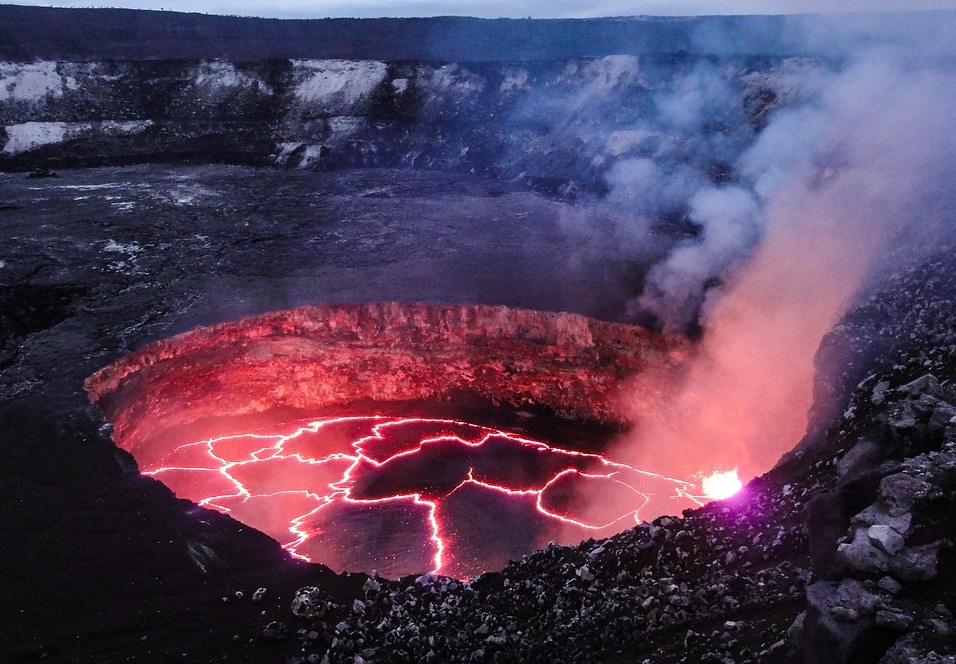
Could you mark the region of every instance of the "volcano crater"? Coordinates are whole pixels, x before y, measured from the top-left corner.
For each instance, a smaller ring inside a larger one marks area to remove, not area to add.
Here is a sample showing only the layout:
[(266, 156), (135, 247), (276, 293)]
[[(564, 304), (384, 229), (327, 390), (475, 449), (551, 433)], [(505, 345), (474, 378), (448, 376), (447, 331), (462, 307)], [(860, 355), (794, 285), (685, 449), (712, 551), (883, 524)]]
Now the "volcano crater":
[(375, 571), (391, 577), (432, 571), (462, 578), (498, 567), (551, 541), (573, 542), (617, 532), (637, 523), (651, 498), (689, 496), (691, 483), (641, 471), (603, 456), (610, 440), (642, 413), (661, 408), (668, 395), (660, 376), (678, 372), (693, 350), (684, 338), (653, 333), (640, 327), (600, 321), (575, 314), (514, 309), (498, 306), (387, 302), (299, 307), (199, 329), (151, 344), (92, 375), (85, 383), (89, 395), (113, 425), (113, 440), (136, 459), (141, 471), (168, 485), (178, 496), (226, 513), (272, 536), (294, 555), (348, 571)]

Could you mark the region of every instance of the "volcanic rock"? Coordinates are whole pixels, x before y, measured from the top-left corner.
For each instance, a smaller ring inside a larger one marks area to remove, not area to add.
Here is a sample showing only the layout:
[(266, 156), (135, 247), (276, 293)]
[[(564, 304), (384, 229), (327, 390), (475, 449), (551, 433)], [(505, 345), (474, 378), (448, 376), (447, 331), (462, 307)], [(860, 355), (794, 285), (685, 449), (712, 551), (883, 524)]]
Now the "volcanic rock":
[(846, 483), (858, 479), (866, 473), (873, 470), (889, 453), (884, 446), (877, 442), (869, 440), (861, 440), (848, 451), (838, 463), (838, 472), (841, 482)]
[(807, 502), (806, 508), (811, 566), (814, 576), (820, 579), (827, 579), (841, 564), (837, 555), (837, 541), (846, 533), (846, 517), (843, 498), (839, 491), (819, 492)]
[(807, 615), (798, 631), (806, 662), (810, 664), (829, 662), (836, 664), (858, 661), (861, 651), (868, 647), (868, 639), (872, 637), (875, 609), (883, 602), (881, 597), (867, 590), (861, 582), (851, 579), (846, 579), (837, 584), (830, 582), (817, 582), (807, 588), (808, 607)]
[(36, 168), (29, 172), (27, 176), (28, 179), (43, 179), (58, 178), (59, 176), (55, 171), (49, 168)]
[(880, 660), (880, 664), (956, 664), (956, 656), (950, 655), (941, 655), (937, 653), (937, 649), (921, 635), (910, 635), (901, 639), (888, 650), (884, 657)]
[(875, 621), (878, 626), (885, 627), (892, 630), (904, 633), (913, 622), (913, 617), (900, 613), (896, 613), (889, 611), (882, 610), (877, 611)]
[(874, 405), (881, 405), (885, 399), (886, 393), (890, 386), (889, 381), (881, 381), (874, 386), (872, 393), (871, 400)]
[(882, 589), (892, 594), (898, 593), (903, 587), (896, 580), (889, 576), (883, 576), (878, 582), (878, 586)]
[(893, 555), (899, 552), (904, 546), (904, 540), (902, 535), (894, 529), (886, 525), (872, 525), (866, 531), (866, 535), (870, 541), (887, 554)]
[(262, 633), (263, 638), (267, 641), (281, 641), (288, 638), (288, 627), (284, 622), (274, 621), (268, 624), (263, 628)]
[(327, 593), (316, 587), (312, 586), (308, 586), (299, 589), (295, 594), (291, 604), (292, 613), (297, 617), (309, 619), (314, 619), (323, 617), (332, 604), (331, 598)]
[(917, 547), (910, 547), (900, 550), (898, 554), (890, 559), (890, 570), (898, 578), (904, 580), (930, 580), (936, 578), (938, 574), (938, 557), (943, 541), (937, 541), (930, 544)]
[(861, 536), (858, 531), (851, 542), (840, 544), (838, 548), (840, 559), (851, 568), (862, 571), (875, 572), (886, 572), (890, 567), (889, 556), (883, 551), (875, 546), (865, 535)]

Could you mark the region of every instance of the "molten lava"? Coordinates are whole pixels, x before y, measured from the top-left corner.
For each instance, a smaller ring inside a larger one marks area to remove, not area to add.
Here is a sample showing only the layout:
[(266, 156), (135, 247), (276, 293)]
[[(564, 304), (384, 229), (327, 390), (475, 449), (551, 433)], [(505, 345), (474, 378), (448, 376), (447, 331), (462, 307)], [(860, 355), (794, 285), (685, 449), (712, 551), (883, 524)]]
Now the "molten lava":
[(737, 469), (725, 472), (717, 472), (703, 479), (701, 483), (706, 499), (717, 500), (728, 498), (739, 492), (742, 487), (742, 481), (738, 478)]
[[(294, 555), (345, 570), (378, 570), (389, 577), (427, 571), (465, 577), (497, 567), (552, 540), (570, 542), (615, 532), (641, 521), (641, 509), (653, 493), (688, 499), (691, 484), (641, 471), (594, 454), (559, 448), (507, 432), (453, 420), (376, 417), (339, 417), (287, 423), (268, 431), (219, 437), (183, 444), (140, 461), (144, 473), (164, 482), (180, 496), (226, 513), (273, 536)], [(576, 498), (591, 488), (610, 498), (599, 516)]]

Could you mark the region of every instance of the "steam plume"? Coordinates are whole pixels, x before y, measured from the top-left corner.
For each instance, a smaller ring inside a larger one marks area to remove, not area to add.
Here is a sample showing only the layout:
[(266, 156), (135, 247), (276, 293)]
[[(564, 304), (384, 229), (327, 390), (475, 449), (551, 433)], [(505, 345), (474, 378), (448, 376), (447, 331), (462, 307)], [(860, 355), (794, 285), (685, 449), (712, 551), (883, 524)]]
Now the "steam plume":
[(679, 328), (699, 311), (703, 333), (699, 357), (680, 381), (679, 393), (670, 411), (642, 424), (617, 450), (618, 456), (652, 470), (689, 474), (738, 468), (745, 479), (765, 471), (801, 438), (810, 404), (814, 354), (822, 338), (840, 318), (887, 251), (905, 244), (916, 250), (949, 234), (956, 195), (956, 74), (937, 60), (929, 67), (909, 52), (884, 49), (863, 55), (837, 73), (818, 74), (804, 86), (815, 91), (806, 101), (779, 112), (733, 165), (739, 177), (733, 186), (703, 186), (689, 197), (690, 218), (701, 227), (699, 236), (681, 243), (649, 273), (645, 291), (634, 305), (654, 312), (667, 328)]

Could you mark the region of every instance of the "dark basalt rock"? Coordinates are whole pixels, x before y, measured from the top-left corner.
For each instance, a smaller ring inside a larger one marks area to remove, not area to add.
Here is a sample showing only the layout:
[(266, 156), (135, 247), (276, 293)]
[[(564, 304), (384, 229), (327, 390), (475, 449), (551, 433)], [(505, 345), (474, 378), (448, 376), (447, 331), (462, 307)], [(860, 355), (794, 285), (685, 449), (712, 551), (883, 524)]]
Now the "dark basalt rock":
[(278, 621), (274, 621), (267, 624), (262, 631), (262, 638), (267, 641), (283, 641), (289, 637), (289, 631), (288, 627), (284, 622)]
[(49, 168), (43, 168), (42, 167), (31, 170), (26, 177), (29, 179), (48, 179), (59, 178), (59, 175), (53, 170)]
[(831, 579), (843, 569), (836, 553), (836, 546), (839, 539), (845, 534), (847, 517), (842, 494), (838, 491), (826, 491), (813, 496), (807, 503), (806, 509), (808, 529), (808, 542), (811, 561), (811, 570), (815, 579)]
[(322, 618), (330, 608), (336, 608), (330, 596), (319, 588), (312, 586), (309, 586), (298, 589), (292, 601), (291, 608), (292, 613), (299, 618), (312, 619)]

